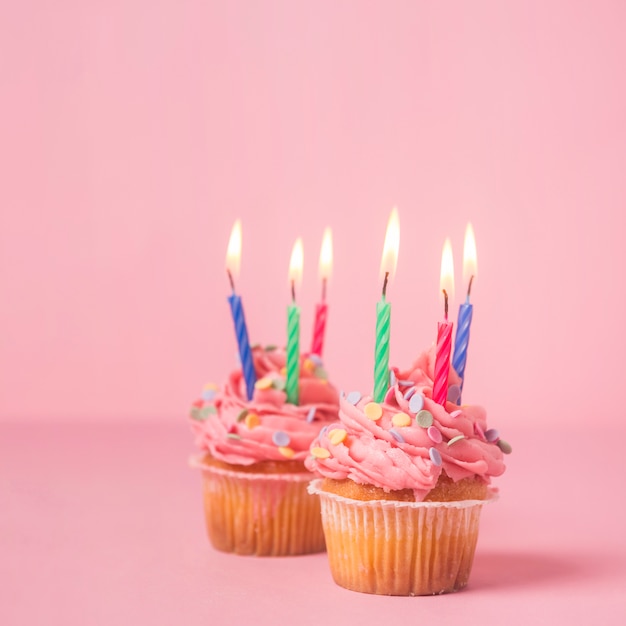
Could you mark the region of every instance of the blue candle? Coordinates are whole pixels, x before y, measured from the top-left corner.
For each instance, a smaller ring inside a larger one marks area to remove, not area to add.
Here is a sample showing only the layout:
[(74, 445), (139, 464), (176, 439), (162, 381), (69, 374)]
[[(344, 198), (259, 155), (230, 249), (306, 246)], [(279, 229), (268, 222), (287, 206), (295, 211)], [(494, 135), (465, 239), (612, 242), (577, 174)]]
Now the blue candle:
[[(460, 387), (462, 392), (465, 379), (465, 373), (467, 361), (467, 355), (470, 336), (470, 330), (473, 313), (473, 307), (470, 301), (470, 296), (472, 283), (477, 271), (477, 258), (475, 238), (471, 223), (468, 223), (465, 234), (463, 261), (463, 272), (465, 280), (469, 279), (466, 301), (460, 305), (452, 364), (456, 372), (461, 378), (461, 383)], [(461, 396), (459, 393), (458, 404), (461, 405)]]
[(232, 291), (228, 299), (234, 324), (243, 375), (245, 380), (247, 399), (252, 399), (256, 377), (245, 317), (240, 296), (236, 294), (232, 272), (238, 271), (241, 253), (241, 225), (240, 220), (236, 220), (232, 230), (227, 253), (227, 272)]

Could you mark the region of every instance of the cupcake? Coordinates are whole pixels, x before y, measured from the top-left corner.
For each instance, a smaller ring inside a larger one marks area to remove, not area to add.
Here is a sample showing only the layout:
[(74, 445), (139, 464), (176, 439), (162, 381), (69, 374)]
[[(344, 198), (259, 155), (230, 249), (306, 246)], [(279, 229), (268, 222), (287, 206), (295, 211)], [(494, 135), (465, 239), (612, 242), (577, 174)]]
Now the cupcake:
[(301, 358), (298, 405), (287, 403), (285, 389), (285, 351), (280, 349), (255, 347), (252, 352), (257, 379), (252, 400), (247, 400), (245, 381), (240, 368), (232, 372), (222, 390), (212, 385), (206, 386), (200, 399), (193, 403), (189, 419), (201, 454), (192, 457), (191, 464), (202, 471), (205, 515), (209, 538), (216, 549), (245, 555), (280, 556), (303, 554), (323, 551), (325, 547), (318, 499), (307, 494), (307, 486), (312, 477), (304, 464), (311, 443), (323, 426), (337, 419), (338, 392), (326, 379), (326, 373), (319, 358), (313, 355)]
[[(512, 451), (495, 430), (487, 428), (485, 411), (477, 406), (438, 405), (432, 399), (435, 353), (433, 349), (421, 355), (408, 372), (391, 371), (389, 389), (382, 404), (356, 392), (349, 393), (340, 399), (339, 422), (323, 428), (311, 447), (305, 466), (322, 477), (311, 483), (310, 492), (320, 496), (324, 529), (331, 572), (336, 583), (345, 588), (366, 593), (394, 595), (425, 595), (446, 593), (462, 589), (468, 582), (478, 535), (479, 517), (483, 505), (496, 497), (489, 481), (504, 472), (503, 454)], [(451, 368), (449, 380), (452, 396), (459, 379)]]

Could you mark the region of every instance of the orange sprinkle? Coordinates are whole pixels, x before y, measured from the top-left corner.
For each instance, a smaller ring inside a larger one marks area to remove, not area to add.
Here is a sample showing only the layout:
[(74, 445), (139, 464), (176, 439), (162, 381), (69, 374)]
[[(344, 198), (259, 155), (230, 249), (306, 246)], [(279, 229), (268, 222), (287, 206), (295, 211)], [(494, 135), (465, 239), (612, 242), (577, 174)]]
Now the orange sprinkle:
[(364, 412), (367, 418), (373, 421), (377, 421), (382, 417), (383, 411), (381, 405), (375, 402), (370, 402), (364, 406)]
[(282, 367), (280, 371), (280, 374), (284, 377), (285, 377), (287, 373), (287, 369), (286, 367)]
[(246, 416), (245, 421), (245, 423), (248, 429), (252, 430), (254, 428), (260, 425), (260, 419), (258, 415), (254, 413), (250, 413)]
[(278, 447), (278, 451), (284, 456), (287, 458), (291, 458), (295, 456), (295, 452), (292, 448), (283, 446), (284, 447)]
[(320, 447), (312, 447), (311, 452), (312, 456), (319, 459), (326, 459), (330, 457), (330, 453), (327, 449)]
[(334, 429), (329, 433), (328, 437), (331, 444), (336, 445), (343, 442), (347, 438), (347, 434), (346, 430), (342, 429)]
[(398, 412), (400, 413), (395, 414), (392, 419), (392, 423), (394, 426), (401, 427), (409, 426), (411, 423), (411, 419), (409, 415), (403, 412)]
[(256, 389), (263, 390), (270, 389), (272, 386), (272, 381), (269, 377), (265, 377), (256, 381), (255, 386)]
[(309, 374), (310, 374), (315, 370), (316, 366), (314, 362), (309, 359), (305, 359), (302, 366), (303, 371)]

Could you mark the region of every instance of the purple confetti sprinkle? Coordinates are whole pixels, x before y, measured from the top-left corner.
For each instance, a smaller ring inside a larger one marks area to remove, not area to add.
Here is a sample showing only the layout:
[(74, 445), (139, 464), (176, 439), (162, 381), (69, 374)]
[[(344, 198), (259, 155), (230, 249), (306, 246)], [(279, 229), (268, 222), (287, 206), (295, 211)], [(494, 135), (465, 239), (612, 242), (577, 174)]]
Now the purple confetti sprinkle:
[(390, 370), (389, 380), (390, 384), (392, 387), (396, 385), (397, 381), (397, 377), (394, 371), (392, 370)]
[(319, 355), (315, 354), (310, 354), (308, 358), (317, 366), (321, 367), (323, 366), (323, 362)]
[(288, 446), (291, 440), (289, 435), (283, 431), (277, 431), (273, 433), (272, 438), (273, 443), (277, 446), (282, 447)]
[(211, 401), (215, 398), (216, 392), (215, 390), (211, 389), (207, 389), (202, 392), (202, 396), (201, 396), (204, 401)]
[(414, 413), (418, 413), (423, 408), (424, 404), (424, 396), (420, 393), (416, 393), (410, 398), (409, 405), (409, 409)]
[(358, 403), (361, 398), (361, 393), (357, 391), (353, 391), (349, 393), (348, 393), (346, 397), (346, 400), (350, 403), (354, 405)]
[(307, 423), (312, 423), (315, 417), (316, 411), (316, 407), (314, 406), (309, 409), (306, 418)]
[(416, 387), (414, 386), (413, 386), (406, 391), (404, 395), (405, 400), (410, 400), (410, 398), (414, 395), (416, 391)]
[(499, 438), (499, 434), (498, 430), (492, 428), (485, 431), (484, 435), (487, 441), (492, 443), (497, 441)]
[(394, 439), (400, 443), (404, 443), (405, 441), (403, 437), (400, 432), (399, 433), (396, 429), (392, 428), (393, 429), (389, 429), (389, 433), (394, 437)]
[(459, 385), (453, 384), (448, 389), (447, 400), (453, 403), (457, 404), (461, 396), (461, 390)]
[(411, 380), (398, 380), (398, 385), (404, 387), (414, 386), (415, 383)]
[(429, 455), (432, 462), (435, 466), (441, 466), (442, 464), (442, 460), (441, 456), (439, 452), (436, 448), (432, 447), (429, 450)]

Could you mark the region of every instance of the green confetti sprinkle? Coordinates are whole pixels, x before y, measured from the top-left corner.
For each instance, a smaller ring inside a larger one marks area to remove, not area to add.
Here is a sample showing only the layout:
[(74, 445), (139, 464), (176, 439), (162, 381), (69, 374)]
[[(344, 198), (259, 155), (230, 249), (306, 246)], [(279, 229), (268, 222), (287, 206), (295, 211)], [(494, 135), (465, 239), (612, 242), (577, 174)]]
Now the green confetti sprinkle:
[(246, 417), (248, 415), (249, 411), (248, 409), (244, 409), (240, 411), (240, 412), (237, 416), (236, 421), (239, 422), (243, 421)]
[(200, 419), (205, 420), (209, 417), (209, 416), (214, 415), (217, 413), (216, 407), (212, 405), (208, 405), (203, 407), (200, 411)]
[(200, 416), (200, 412), (199, 408), (194, 406), (191, 410), (190, 413), (190, 417), (195, 420), (197, 420), (201, 419)]
[(282, 391), (284, 390), (286, 385), (286, 381), (281, 378), (277, 378), (272, 380), (272, 387), (277, 390)]
[(502, 439), (498, 439), (497, 445), (501, 450), (504, 454), (509, 454), (512, 452), (512, 448), (510, 444)]
[(277, 345), (272, 344), (265, 346), (265, 351), (268, 352), (274, 351), (277, 349)]
[(462, 434), (456, 436), (455, 437), (448, 441), (447, 445), (450, 446), (461, 440), (465, 438), (466, 437)]
[(431, 412), (425, 409), (421, 409), (416, 416), (416, 421), (418, 425), (424, 428), (429, 428), (433, 423), (433, 416)]
[(317, 367), (314, 372), (316, 377), (320, 379), (327, 380), (328, 380), (328, 374), (325, 368), (321, 367)]
[(235, 433), (228, 433), (227, 436), (227, 438), (238, 440), (242, 439), (241, 438), (241, 436), (239, 434)]

